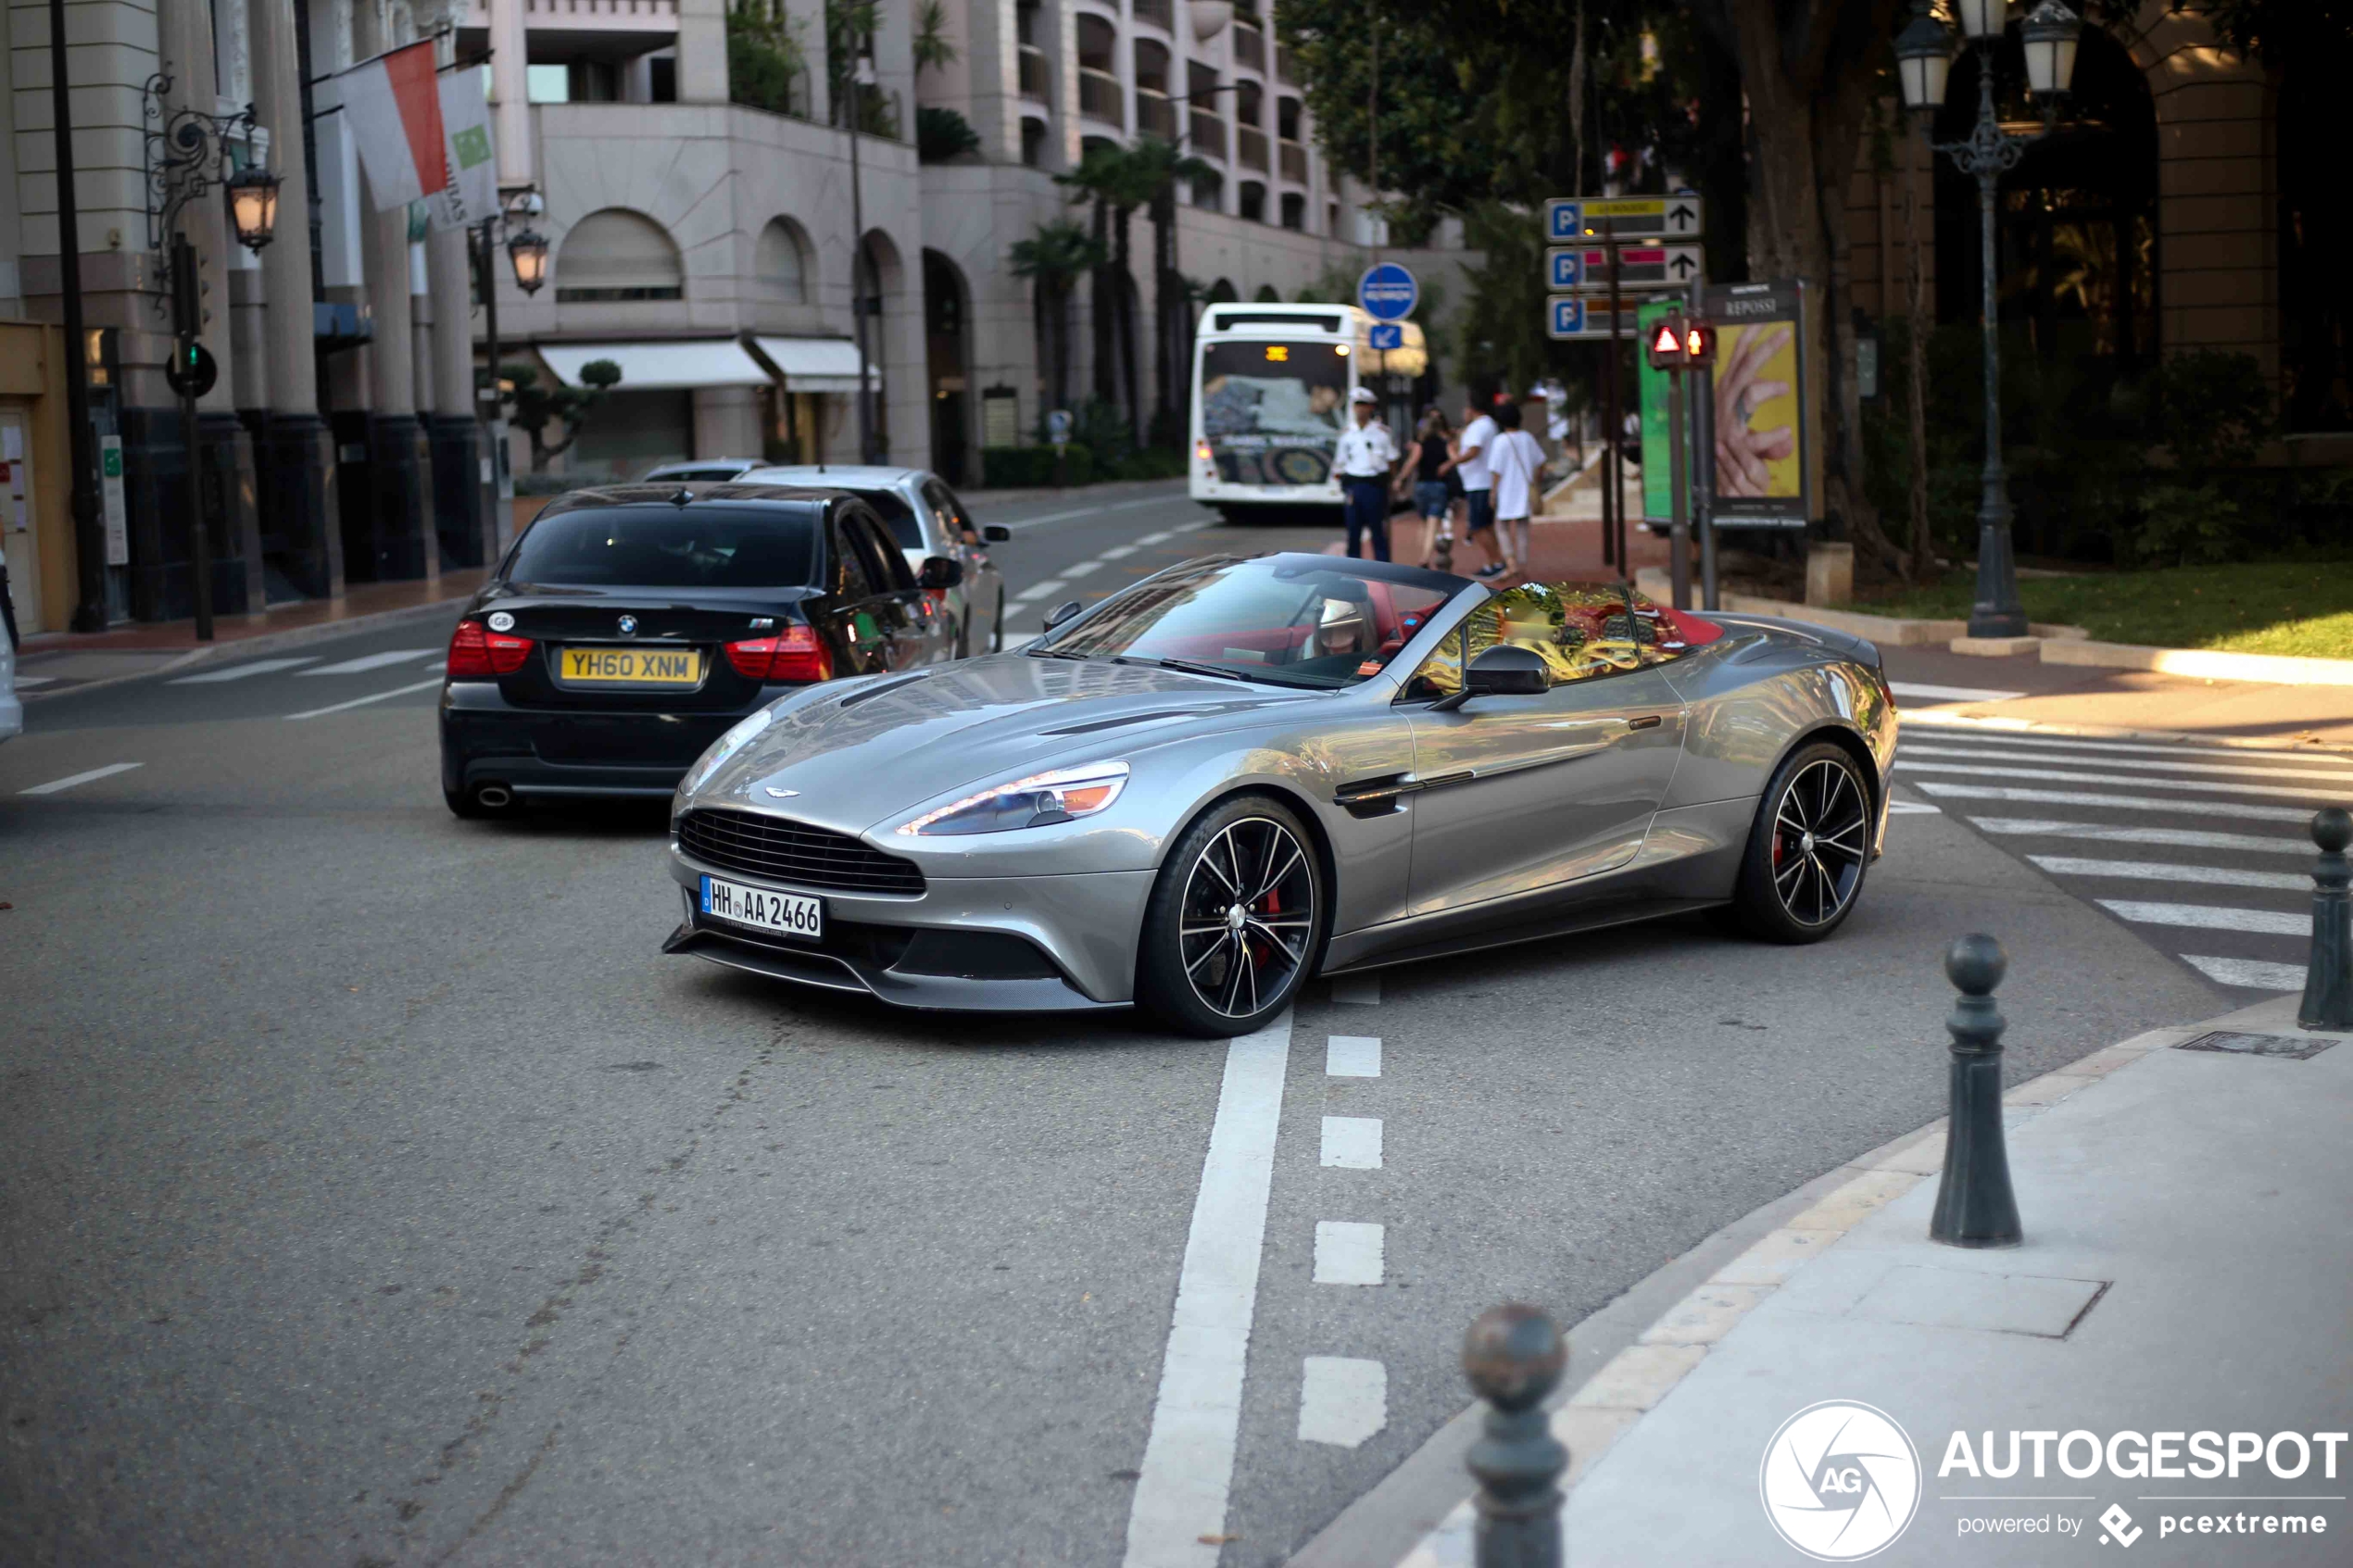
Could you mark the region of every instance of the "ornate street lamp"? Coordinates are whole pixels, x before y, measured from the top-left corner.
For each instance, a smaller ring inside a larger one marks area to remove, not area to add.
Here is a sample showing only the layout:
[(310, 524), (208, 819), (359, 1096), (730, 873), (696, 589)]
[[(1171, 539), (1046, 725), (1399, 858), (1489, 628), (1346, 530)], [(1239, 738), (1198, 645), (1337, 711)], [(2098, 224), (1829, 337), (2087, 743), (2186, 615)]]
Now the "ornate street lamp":
[(258, 252), (273, 239), (281, 178), (261, 166), (248, 166), (225, 182), (230, 220), (240, 244)]
[(527, 295), (535, 295), (547, 281), (549, 246), (546, 237), (534, 229), (525, 228), (510, 236), (508, 246), (513, 275), (517, 284)]
[[(2026, 147), (2054, 129), (2059, 103), (2070, 89), (2082, 21), (2061, 0), (2043, 0), (2021, 24), (2031, 89), (2044, 109), (2044, 130), (2019, 135), (2003, 131), (1995, 113), (1993, 90), (1994, 51), (2003, 35), (2007, 8), (2002, 0), (1956, 0), (1955, 9), (1964, 33), (1978, 54), (1979, 113), (1969, 138), (1961, 142), (1931, 144), (1952, 158), (1957, 169), (1975, 177), (1979, 185), (1986, 449), (1979, 512), (1979, 571), (1968, 631), (1970, 637), (2022, 637), (2029, 624), (2018, 590), (2006, 471), (2002, 461), (1999, 403), (1998, 308), (1996, 295), (1996, 193), (1999, 177), (2019, 163)], [(1929, 0), (1915, 0), (1914, 17), (1895, 41), (1899, 80), (1906, 108), (1916, 113), (1924, 137), (1944, 94), (1951, 55), (1950, 34), (1933, 17)]]

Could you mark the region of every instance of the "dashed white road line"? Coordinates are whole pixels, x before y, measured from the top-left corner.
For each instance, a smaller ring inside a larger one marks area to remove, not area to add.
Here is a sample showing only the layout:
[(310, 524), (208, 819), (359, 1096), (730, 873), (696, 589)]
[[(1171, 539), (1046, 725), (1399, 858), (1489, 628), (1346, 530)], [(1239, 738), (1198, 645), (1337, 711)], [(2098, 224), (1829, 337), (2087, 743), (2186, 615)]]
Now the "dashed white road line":
[(2233, 820), (2308, 823), (2311, 814), (2309, 810), (2228, 802), (2166, 799), (2008, 786), (1975, 785), (1916, 780), (1911, 786), (1941, 798), (1992, 799), (2034, 804), (2103, 807), (2191, 815), (2220, 816)]
[(20, 790), (19, 795), (44, 796), (70, 789), (82, 784), (136, 769), (144, 765), (137, 761), (107, 765)]
[(438, 650), (428, 647), (395, 649), (363, 656), (303, 671), (298, 678), (363, 672), (434, 655)]
[(1178, 525), (1170, 532), (1176, 533), (1191, 533), (1220, 526), (1223, 521), (1223, 518), (1214, 518), (1200, 520)]
[(1331, 983), (1331, 998), (1335, 1003), (1353, 1005), (1378, 1005), (1381, 999), (1381, 982), (1379, 974), (1376, 972), (1337, 977)]
[(2308, 857), (2315, 852), (2309, 839), (2280, 836), (2213, 833), (2191, 830), (2124, 826), (2040, 819), (1973, 817), (1967, 819), (1973, 827), (1991, 834), (2068, 837), (2092, 842), (2120, 842), (2171, 847), (2286, 854)]
[(335, 713), (399, 696), (439, 687), (443, 684), (441, 678), (437, 676), (418, 683), (310, 710), (286, 715), (288, 721), (301, 721)]
[(1105, 562), (1116, 560), (1137, 553), (1138, 546), (1134, 545), (1124, 545), (1102, 551), (1097, 558)]
[(1382, 1121), (1377, 1118), (1326, 1116), (1321, 1119), (1320, 1164), (1327, 1168), (1376, 1170), (1383, 1168)]
[(1139, 537), (1134, 543), (1139, 546), (1159, 545), (1165, 542), (1174, 536), (1170, 531), (1157, 531)]
[(224, 684), (267, 673), (283, 671), (317, 662), (317, 656), (261, 659), (233, 667), (171, 679), (167, 684)]
[(1381, 1361), (1347, 1358), (1311, 1356), (1304, 1358), (1297, 1436), (1300, 1439), (1355, 1449), (1386, 1426), (1386, 1370)]
[(1063, 569), (1063, 579), (1072, 579), (1086, 576), (1101, 569), (1104, 563), (1101, 558), (1085, 560)]
[(1896, 697), (1945, 701), (1971, 701), (1989, 702), (2013, 699), (2025, 694), (2020, 692), (1949, 686), (1919, 683), (1892, 682), (1889, 688)]
[(2013, 732), (1958, 728), (1941, 723), (1927, 726), (1937, 733), (1919, 739), (1983, 748), (2023, 748), (2053, 752), (2098, 753), (2130, 753), (2174, 758), (2203, 757), (2245, 762), (2342, 767), (2349, 760), (2342, 754), (2292, 751), (2282, 748), (2200, 746), (2180, 743), (2129, 742), (2024, 734)]
[(2068, 771), (2053, 769), (1982, 766), (1954, 762), (1921, 762), (1899, 756), (1898, 768), (1907, 782), (1919, 772), (1953, 773), (1983, 777), (2129, 785), (2145, 789), (2170, 789), (2227, 795), (2309, 799), (2323, 798), (2330, 791), (2303, 788), (2234, 784), (2201, 779), (2150, 778), (2137, 775)]
[(2303, 991), (2308, 977), (2303, 966), (2247, 960), (2183, 954), (2183, 959), (2219, 984), (2250, 989), (2293, 992)]
[(1900, 799), (1891, 799), (1887, 808), (1891, 815), (1910, 814), (1942, 814), (1942, 809), (1928, 803)]
[(1355, 1286), (1378, 1286), (1384, 1282), (1385, 1226), (1375, 1223), (1318, 1221), (1315, 1231), (1314, 1283)]
[(1235, 1461), (1243, 1389), (1291, 1030), (1288, 1010), (1265, 1028), (1229, 1043), (1218, 1105), (1194, 1208), (1156, 1402), (1127, 1523), (1125, 1568), (1214, 1568), (1218, 1562)]
[[(2269, 778), (2296, 778), (2326, 783), (2353, 783), (2353, 771), (2271, 766), (2253, 766), (2146, 759), (2133, 758), (2101, 757), (2087, 759), (2087, 765), (2140, 771)], [(1899, 746), (1898, 759), (1926, 757), (2049, 763), (2063, 761), (2063, 758), (2021, 750), (1915, 745)]]
[(19, 690), (54, 684), (57, 677), (17, 675), (14, 680), (15, 686)]
[(2308, 936), (2311, 929), (2310, 916), (2263, 910), (2174, 903), (2101, 899), (2095, 901), (2126, 922), (2289, 936)]
[(1015, 602), (1028, 602), (1042, 598), (1066, 586), (1065, 581), (1061, 578), (1051, 578), (1031, 586), (1013, 596)]
[(1382, 1044), (1379, 1037), (1335, 1035), (1327, 1037), (1326, 1071), (1329, 1076), (1375, 1078), (1381, 1074)]
[(2173, 863), (2119, 860), (2061, 856), (2027, 855), (2028, 861), (2053, 874), (2173, 882), (2189, 884), (2263, 888), (2288, 891), (2308, 891), (2313, 886), (2309, 875)]

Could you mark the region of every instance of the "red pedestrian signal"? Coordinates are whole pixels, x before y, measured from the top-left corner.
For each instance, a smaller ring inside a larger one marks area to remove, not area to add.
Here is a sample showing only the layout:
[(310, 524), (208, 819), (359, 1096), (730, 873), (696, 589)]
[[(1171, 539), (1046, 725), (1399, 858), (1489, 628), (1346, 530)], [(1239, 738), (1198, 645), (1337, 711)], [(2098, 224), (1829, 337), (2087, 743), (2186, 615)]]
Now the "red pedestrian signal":
[(1716, 329), (1711, 325), (1702, 322), (1690, 322), (1686, 325), (1684, 336), (1685, 361), (1690, 368), (1705, 368), (1712, 365), (1716, 352)]

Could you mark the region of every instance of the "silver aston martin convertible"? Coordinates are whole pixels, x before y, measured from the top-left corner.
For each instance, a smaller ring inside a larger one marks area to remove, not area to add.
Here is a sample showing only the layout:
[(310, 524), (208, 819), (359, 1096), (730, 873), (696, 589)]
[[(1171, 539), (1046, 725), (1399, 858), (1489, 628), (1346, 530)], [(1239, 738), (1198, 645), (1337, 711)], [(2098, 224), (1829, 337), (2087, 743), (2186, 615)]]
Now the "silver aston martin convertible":
[(1799, 944), (1830, 935), (1853, 909), (1882, 842), (1897, 716), (1873, 646), (1836, 632), (1755, 617), (1680, 613), (1613, 586), (1529, 583), (1497, 591), (1465, 577), (1323, 555), (1198, 558), (1147, 578), (1088, 609), (1061, 606), (1043, 635), (1016, 651), (795, 691), (731, 729), (690, 771), (675, 795), (671, 860), (686, 916), (664, 949), (914, 1008), (1072, 1010), (1140, 1004), (1176, 1026), (1214, 1037), (1250, 1032), (1291, 1000), (1303, 979), (1720, 905), (1756, 937)]

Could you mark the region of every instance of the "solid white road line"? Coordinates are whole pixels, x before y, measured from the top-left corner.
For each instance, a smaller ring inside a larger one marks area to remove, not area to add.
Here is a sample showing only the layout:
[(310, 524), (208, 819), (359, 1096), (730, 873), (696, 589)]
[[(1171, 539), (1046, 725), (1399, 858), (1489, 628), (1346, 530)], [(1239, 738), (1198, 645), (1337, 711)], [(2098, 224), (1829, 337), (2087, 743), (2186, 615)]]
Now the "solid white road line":
[(1300, 1439), (1350, 1449), (1358, 1447), (1386, 1427), (1386, 1374), (1384, 1364), (1375, 1360), (1312, 1356), (1304, 1358), (1297, 1436)]
[(2020, 692), (1959, 687), (1907, 682), (1891, 682), (1889, 690), (1899, 698), (1913, 698), (1944, 701), (1976, 701), (1988, 702), (2013, 699), (2025, 694)]
[(2286, 854), (2309, 858), (2315, 851), (2309, 839), (2287, 837), (2113, 825), (2043, 819), (1971, 817), (1965, 820), (1980, 831), (1997, 835), (2057, 836), (2100, 842), (2132, 843), (2171, 847)]
[(1132, 1502), (1124, 1562), (1126, 1568), (1214, 1568), (1223, 1549), (1202, 1537), (1222, 1538), (1234, 1466), (1241, 1402), (1292, 1022), (1287, 1010), (1264, 1030), (1230, 1041), (1217, 1110), (1195, 1204), (1151, 1425)]
[(167, 684), (220, 684), (294, 668), (316, 662), (316, 656), (262, 659), (227, 669), (218, 670), (172, 679)]
[(1381, 980), (1377, 972), (1365, 974), (1338, 977), (1331, 982), (1331, 999), (1338, 1004), (1359, 1005), (1378, 1005), (1381, 999)]
[(1385, 1227), (1378, 1223), (1319, 1221), (1315, 1230), (1313, 1281), (1318, 1284), (1379, 1286), (1384, 1280)]
[(310, 710), (286, 715), (288, 721), (301, 721), (335, 713), (399, 696), (439, 687), (443, 684), (441, 677), (434, 677), (418, 683)]
[(2250, 989), (2293, 992), (2302, 991), (2308, 976), (2303, 966), (2246, 960), (2185, 954), (2181, 957), (2219, 984)]
[(138, 761), (108, 765), (20, 790), (21, 795), (40, 796), (58, 793), (87, 783), (136, 769), (144, 765)]
[(2183, 744), (2120, 742), (2071, 737), (2033, 735), (2007, 731), (1930, 723), (1924, 718), (1921, 723), (1939, 732), (1932, 737), (1938, 743), (1960, 744), (1977, 747), (2025, 747), (2057, 752), (2106, 753), (2133, 753), (2171, 757), (2201, 757), (2233, 760), (2344, 767), (2353, 759), (2335, 753), (2289, 750), (2285, 748), (2200, 746)]
[(1062, 578), (1051, 578), (1039, 583), (1013, 596), (1015, 602), (1027, 602), (1042, 598), (1064, 587), (1066, 583)]
[(2095, 793), (1913, 781), (1910, 785), (1941, 798), (1969, 799), (1994, 799), (2032, 804), (2102, 807), (2196, 816), (2219, 816), (2233, 820), (2309, 823), (2311, 814), (2309, 810), (2229, 802), (2160, 799)]
[(2120, 784), (2143, 788), (2166, 789), (2312, 800), (2330, 798), (2330, 790), (2222, 783), (2219, 781), (2153, 778), (2139, 775), (2062, 771), (2057, 770), (1975, 765), (1951, 762), (1920, 762), (1900, 758), (1897, 766), (1907, 781), (1919, 771), (2069, 783)]
[(339, 662), (303, 671), (300, 678), (364, 672), (387, 666), (434, 655), (438, 650), (428, 647), (396, 649), (356, 658)]
[(1073, 579), (1088, 575), (1099, 570), (1104, 563), (1100, 559), (1090, 559), (1063, 568), (1063, 574), (1065, 579)]
[(1376, 1118), (1326, 1116), (1321, 1121), (1320, 1160), (1323, 1167), (1375, 1170), (1382, 1168), (1382, 1120)]
[(1098, 558), (1106, 562), (1120, 559), (1136, 553), (1138, 546), (1130, 545), (1117, 546), (1102, 551)]
[(2306, 936), (2312, 930), (2309, 915), (2188, 904), (2098, 899), (2100, 905), (2129, 922), (2233, 931), (2270, 935)]
[(1381, 1073), (1381, 1041), (1379, 1037), (1334, 1035), (1327, 1037), (1326, 1071), (1328, 1076), (1379, 1077)]
[[(2198, 775), (2304, 779), (2325, 783), (2353, 784), (2353, 771), (2342, 771), (2152, 760), (2108, 757), (2087, 759), (2081, 764), (2141, 771), (2190, 773)], [(1899, 761), (1917, 757), (1962, 758), (1977, 760), (2059, 763), (2067, 759), (2042, 753), (1984, 747), (1911, 745), (1899, 746)]]
[(2237, 870), (2208, 866), (2028, 854), (2028, 861), (2052, 874), (2176, 882), (2187, 884), (2249, 887), (2309, 892), (2313, 884), (2309, 875)]

